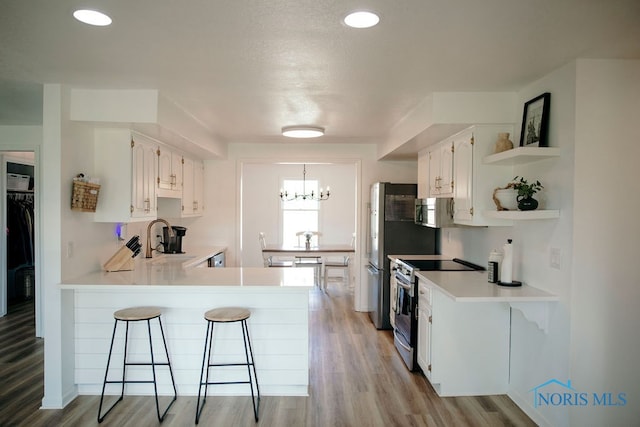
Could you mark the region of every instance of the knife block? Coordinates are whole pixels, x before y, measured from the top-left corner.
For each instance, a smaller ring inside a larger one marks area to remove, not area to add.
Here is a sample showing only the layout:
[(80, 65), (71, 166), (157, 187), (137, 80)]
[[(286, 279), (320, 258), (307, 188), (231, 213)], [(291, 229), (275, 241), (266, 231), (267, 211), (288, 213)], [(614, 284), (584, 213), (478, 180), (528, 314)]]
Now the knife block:
[(108, 272), (123, 271), (130, 271), (134, 269), (134, 264), (133, 253), (127, 246), (122, 246), (103, 266), (104, 270)]

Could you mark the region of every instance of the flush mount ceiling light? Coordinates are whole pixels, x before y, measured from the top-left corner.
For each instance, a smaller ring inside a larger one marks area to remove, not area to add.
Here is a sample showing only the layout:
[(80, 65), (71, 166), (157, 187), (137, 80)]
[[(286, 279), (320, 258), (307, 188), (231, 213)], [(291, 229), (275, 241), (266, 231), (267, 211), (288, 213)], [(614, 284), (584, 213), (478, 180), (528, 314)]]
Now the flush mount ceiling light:
[(298, 138), (312, 138), (322, 136), (324, 135), (324, 128), (319, 127), (305, 126), (291, 126), (287, 127), (282, 127), (282, 135), (287, 137)]
[(375, 26), (379, 21), (379, 17), (375, 13), (364, 11), (356, 11), (358, 12), (353, 12), (346, 16), (344, 19), (345, 24), (351, 27), (356, 28), (369, 28)]
[(91, 25), (96, 26), (107, 26), (112, 23), (112, 19), (107, 15), (101, 12), (93, 10), (85, 9), (81, 9), (73, 12), (74, 18), (81, 22)]

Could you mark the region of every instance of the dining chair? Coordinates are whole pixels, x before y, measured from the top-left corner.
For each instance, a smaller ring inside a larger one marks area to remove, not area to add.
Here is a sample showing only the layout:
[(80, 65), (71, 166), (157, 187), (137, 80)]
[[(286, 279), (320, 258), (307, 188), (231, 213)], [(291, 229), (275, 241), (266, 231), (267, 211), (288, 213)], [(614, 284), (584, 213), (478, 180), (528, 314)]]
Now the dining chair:
[[(323, 260), (321, 256), (313, 255), (306, 256), (302, 255), (300, 256), (296, 256), (294, 262), (296, 267), (314, 267), (315, 271), (315, 284), (320, 286), (320, 276), (323, 263)], [(309, 241), (311, 246), (319, 246), (319, 238), (322, 234), (321, 232), (313, 231), (300, 231), (295, 233), (298, 238), (298, 246), (302, 247), (306, 246), (307, 236), (310, 235)]]
[[(266, 256), (263, 254), (264, 267), (294, 267), (294, 260), (283, 260), (279, 258), (275, 260), (273, 256)], [(266, 248), (266, 238), (264, 232), (259, 232), (259, 239), (262, 251)]]
[[(323, 288), (326, 292), (328, 280), (328, 271), (334, 269), (341, 270), (344, 278), (346, 274), (346, 284), (350, 286), (350, 255), (342, 256), (342, 259), (332, 259), (328, 258), (324, 260), (323, 267)], [(355, 246), (355, 237), (357, 235), (353, 232), (350, 245), (353, 249)]]

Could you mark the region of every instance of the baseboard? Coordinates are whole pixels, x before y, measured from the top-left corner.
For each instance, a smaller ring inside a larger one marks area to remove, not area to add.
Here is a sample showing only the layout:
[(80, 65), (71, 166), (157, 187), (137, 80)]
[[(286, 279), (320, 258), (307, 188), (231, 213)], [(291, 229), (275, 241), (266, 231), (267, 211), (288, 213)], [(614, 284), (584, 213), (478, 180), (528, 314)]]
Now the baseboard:
[(540, 427), (552, 427), (552, 424), (537, 410), (530, 404), (530, 398), (526, 398), (522, 396), (518, 393), (513, 391), (506, 393), (510, 399), (530, 418)]

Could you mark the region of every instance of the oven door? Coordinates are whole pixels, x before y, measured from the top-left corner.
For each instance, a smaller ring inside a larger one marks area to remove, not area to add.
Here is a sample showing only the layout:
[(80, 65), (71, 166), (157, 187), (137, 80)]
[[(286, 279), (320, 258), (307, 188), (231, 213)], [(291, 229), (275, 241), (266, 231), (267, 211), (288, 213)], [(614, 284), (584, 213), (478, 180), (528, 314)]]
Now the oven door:
[(415, 356), (415, 333), (416, 323), (414, 316), (416, 308), (415, 294), (413, 284), (407, 283), (407, 280), (403, 277), (396, 276), (397, 290), (396, 290), (395, 313), (394, 344), (401, 357), (409, 370), (413, 371), (417, 368)]
[(406, 346), (412, 347), (411, 336), (412, 321), (413, 315), (413, 310), (415, 306), (413, 302), (413, 293), (412, 286), (399, 278), (396, 278), (397, 287), (396, 291), (395, 312), (395, 329), (399, 337)]

